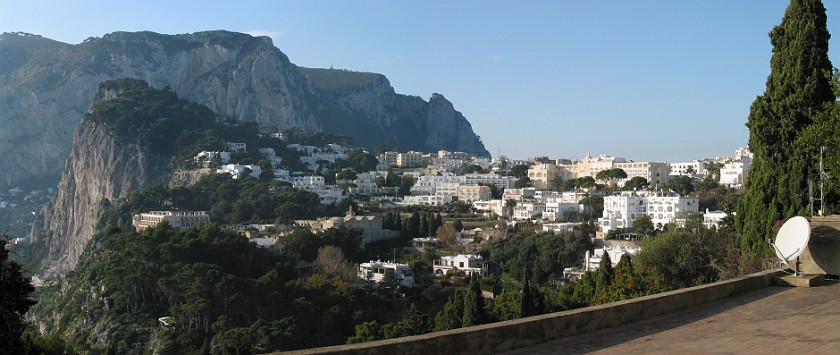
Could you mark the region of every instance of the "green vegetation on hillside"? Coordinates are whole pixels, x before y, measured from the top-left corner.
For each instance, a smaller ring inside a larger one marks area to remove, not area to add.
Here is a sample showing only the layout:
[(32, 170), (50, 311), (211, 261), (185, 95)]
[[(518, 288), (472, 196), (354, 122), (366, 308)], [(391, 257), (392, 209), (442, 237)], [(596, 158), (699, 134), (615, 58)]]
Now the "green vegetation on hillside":
[(241, 223), (283, 223), (296, 219), (316, 217), (316, 212), (327, 213), (320, 206), (320, 201), (317, 194), (292, 188), (286, 182), (266, 181), (247, 176), (237, 180), (232, 178), (227, 174), (208, 174), (189, 187), (168, 188), (161, 186), (154, 186), (142, 191), (131, 192), (127, 198), (129, 209), (135, 213), (153, 210), (179, 210), (210, 211), (213, 222), (234, 224)]
[[(359, 232), (347, 229), (336, 230), (322, 238), (309, 235), (292, 236), (288, 243), (276, 248), (260, 248), (235, 232), (222, 230), (217, 224), (176, 231), (164, 224), (137, 233), (129, 225), (127, 206), (105, 205), (98, 231), (77, 269), (58, 285), (44, 289), (35, 315), (49, 319), (47, 332), (61, 336), (76, 350), (100, 352), (111, 346), (119, 353), (204, 354), (215, 348), (219, 353), (240, 354), (311, 347), (342, 343), (354, 331), (354, 325), (370, 319), (378, 302), (354, 284), (356, 274), (331, 274), (321, 269), (301, 274), (296, 267), (300, 261), (313, 261), (324, 246), (335, 245), (350, 255), (358, 251)], [(170, 317), (163, 325), (160, 317)], [(105, 336), (95, 327), (103, 327)]]

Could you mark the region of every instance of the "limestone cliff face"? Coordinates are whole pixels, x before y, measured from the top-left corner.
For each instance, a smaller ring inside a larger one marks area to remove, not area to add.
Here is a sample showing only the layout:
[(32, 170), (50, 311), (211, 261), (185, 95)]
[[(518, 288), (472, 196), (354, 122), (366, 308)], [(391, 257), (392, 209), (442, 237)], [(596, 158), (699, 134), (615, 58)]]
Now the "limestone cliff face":
[[(300, 127), (308, 131), (322, 130), (351, 135), (358, 145), (430, 150), (443, 149), (468, 151), (481, 155), (489, 155), (482, 145), (475, 143), (476, 138), (469, 125), (429, 116), (432, 111), (460, 121), (464, 116), (443, 110), (430, 110), (431, 104), (417, 97), (396, 94), (385, 77), (378, 74), (296, 67), (268, 38), (223, 31), (213, 31), (181, 35), (163, 35), (150, 32), (116, 32), (75, 45), (70, 45), (31, 35), (0, 34), (0, 156), (0, 187), (37, 178), (56, 178), (71, 149), (73, 131), (91, 104), (98, 84), (104, 80), (131, 77), (144, 80), (154, 87), (169, 86), (182, 98), (208, 106), (222, 119), (258, 122), (262, 125), (273, 125), (281, 129)], [(447, 133), (448, 128), (464, 130)], [(444, 141), (448, 136), (458, 141)]]
[(301, 68), (301, 72), (312, 82), (319, 104), (313, 108), (315, 117), (327, 127), (338, 127), (340, 131), (353, 137), (362, 145), (381, 145), (387, 147), (397, 146), (403, 149), (430, 151), (441, 149), (470, 152), (482, 156), (490, 156), (480, 139), (474, 132), (471, 125), (461, 113), (455, 110), (453, 105), (441, 95), (434, 93), (428, 102), (419, 97), (397, 94), (386, 77), (380, 74), (351, 72), (342, 70), (334, 70)]
[(44, 273), (49, 276), (65, 273), (74, 269), (84, 249), (93, 235), (97, 220), (99, 205), (102, 200), (112, 201), (126, 196), (130, 192), (151, 185), (166, 184), (172, 174), (169, 158), (147, 154), (134, 144), (116, 142), (104, 127), (84, 122), (74, 131), (74, 143), (65, 167), (58, 192), (51, 204), (44, 207), (41, 220), (35, 223), (33, 230), (35, 236), (43, 237), (48, 249)]
[[(70, 151), (74, 129), (91, 104), (98, 84), (104, 80), (131, 77), (145, 80), (154, 87), (170, 86), (180, 97), (206, 105), (222, 118), (258, 122), (262, 125), (274, 125), (282, 128), (299, 127), (312, 131), (320, 129), (319, 123), (307, 112), (303, 91), (309, 86), (285, 55), (273, 46), (270, 38), (220, 31), (170, 36), (147, 32), (133, 33), (117, 32), (73, 46), (45, 39), (4, 34), (0, 38), (0, 56), (17, 58), (16, 62), (0, 67), (0, 150), (4, 157), (0, 162), (0, 185), (23, 181), (32, 177), (57, 176)], [(22, 51), (28, 41), (47, 42), (38, 50)]]
[(455, 110), (454, 105), (442, 95), (435, 93), (429, 100), (427, 117), (426, 118), (426, 145), (432, 147), (440, 147), (447, 150), (454, 151), (468, 151), (472, 152), (479, 151), (483, 152), (483, 156), (490, 156), (480, 139), (473, 131), (472, 127), (468, 120), (459, 112)]

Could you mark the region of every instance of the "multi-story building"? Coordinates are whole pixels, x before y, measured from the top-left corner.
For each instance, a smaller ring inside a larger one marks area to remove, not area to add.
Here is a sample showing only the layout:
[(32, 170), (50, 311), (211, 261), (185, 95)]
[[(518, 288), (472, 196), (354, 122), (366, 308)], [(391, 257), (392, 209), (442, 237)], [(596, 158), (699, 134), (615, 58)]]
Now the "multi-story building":
[(641, 177), (646, 179), (651, 186), (658, 186), (667, 182), (669, 177), (670, 169), (669, 165), (666, 163), (654, 162), (630, 162), (615, 163), (613, 168), (618, 168), (624, 170), (628, 177), (618, 183), (623, 186), (625, 182), (634, 177)]
[(549, 202), (545, 202), (545, 209), (542, 215), (542, 220), (553, 221), (562, 218), (565, 213), (569, 212), (581, 212), (583, 207), (584, 206), (575, 203)]
[(698, 199), (693, 197), (683, 197), (673, 192), (655, 191), (623, 191), (616, 195), (604, 197), (604, 206), (603, 217), (598, 222), (601, 229), (604, 233), (617, 228), (631, 228), (636, 219), (646, 215), (650, 217), (655, 227), (660, 228), (666, 224), (671, 223), (682, 224), (687, 214), (699, 212)]
[(553, 163), (542, 163), (540, 164), (536, 164), (530, 167), (528, 171), (528, 175), (534, 187), (544, 189), (549, 188), (553, 181), (558, 178), (565, 180), (573, 179), (575, 176), (574, 171), (566, 165), (557, 165)]
[(504, 189), (513, 188), (516, 180), (516, 178), (509, 176), (502, 176), (495, 173), (488, 173), (486, 174), (467, 174), (463, 175), (465, 185), (494, 185), (500, 189)]
[(705, 166), (705, 161), (699, 160), (694, 160), (690, 162), (685, 162), (671, 163), (669, 175), (672, 176), (684, 176), (695, 177), (708, 175), (707, 174)]
[(467, 202), (480, 201), (490, 200), (492, 197), (490, 188), (488, 186), (474, 185), (470, 186), (468, 185), (463, 185), (457, 187), (457, 196), (459, 201)]
[(543, 214), (546, 209), (546, 204), (539, 202), (519, 202), (513, 209), (513, 220), (522, 220), (541, 219)]
[(500, 199), (493, 199), (495, 200), (481, 201), (474, 201), (472, 204), (474, 209), (480, 211), (489, 213), (493, 213), (500, 216), (504, 215), (505, 201)]
[(396, 166), (401, 167), (407, 167), (424, 166), (428, 164), (428, 160), (422, 152), (411, 151), (404, 153), (398, 153), (396, 161)]
[(460, 255), (448, 256), (443, 256), (433, 262), (433, 269), (435, 276), (442, 276), (451, 271), (465, 274), (462, 276), (474, 276), (485, 277), (488, 273), (488, 265), (480, 255), (468, 255), (458, 254)]
[(206, 211), (150, 211), (142, 213), (135, 214), (132, 221), (133, 225), (137, 231), (141, 231), (147, 228), (156, 226), (158, 224), (165, 221), (169, 223), (170, 227), (178, 229), (184, 229), (195, 225), (206, 224), (210, 224), (210, 214)]
[(726, 162), (720, 170), (720, 177), (719, 184), (738, 189), (742, 188), (746, 182), (751, 166), (751, 159), (747, 158), (738, 161)]

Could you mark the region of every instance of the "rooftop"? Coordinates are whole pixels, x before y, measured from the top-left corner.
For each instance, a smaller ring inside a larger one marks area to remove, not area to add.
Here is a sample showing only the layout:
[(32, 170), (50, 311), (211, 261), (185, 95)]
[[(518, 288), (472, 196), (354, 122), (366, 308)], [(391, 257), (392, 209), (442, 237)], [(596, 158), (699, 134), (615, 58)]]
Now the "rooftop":
[(584, 334), (562, 338), (541, 344), (512, 351), (506, 354), (559, 354), (597, 353), (610, 354), (665, 353), (754, 353), (760, 352), (787, 353), (836, 353), (840, 348), (840, 333), (836, 332), (840, 317), (840, 281), (827, 281), (824, 285), (810, 288), (779, 287), (773, 286), (758, 289), (698, 306), (637, 322)]

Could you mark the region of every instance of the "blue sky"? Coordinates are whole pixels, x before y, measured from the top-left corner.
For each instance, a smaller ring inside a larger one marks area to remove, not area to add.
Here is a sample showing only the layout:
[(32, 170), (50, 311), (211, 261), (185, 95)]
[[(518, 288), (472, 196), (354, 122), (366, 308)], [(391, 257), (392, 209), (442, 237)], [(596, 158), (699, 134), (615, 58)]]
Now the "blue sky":
[[(732, 154), (737, 147), (747, 145), (748, 131), (744, 126), (752, 100), (763, 92), (772, 50), (767, 33), (781, 21), (788, 0), (714, 0), (692, 1), (654, 0), (550, 1), (218, 1), (77, 1), (0, 0), (0, 32), (23, 31), (69, 43), (115, 31), (151, 31), (172, 34), (219, 29), (267, 35), (296, 64), (308, 67), (330, 67), (386, 74), (397, 92), (429, 98), (434, 91), (444, 95), (465, 115), (490, 151), (521, 159), (543, 154), (553, 158), (581, 158), (587, 153), (616, 155), (635, 160), (680, 161)], [(840, 47), (840, 4), (826, 2), (830, 32), (836, 34), (829, 47)], [(834, 65), (840, 65), (839, 51), (829, 53)]]

